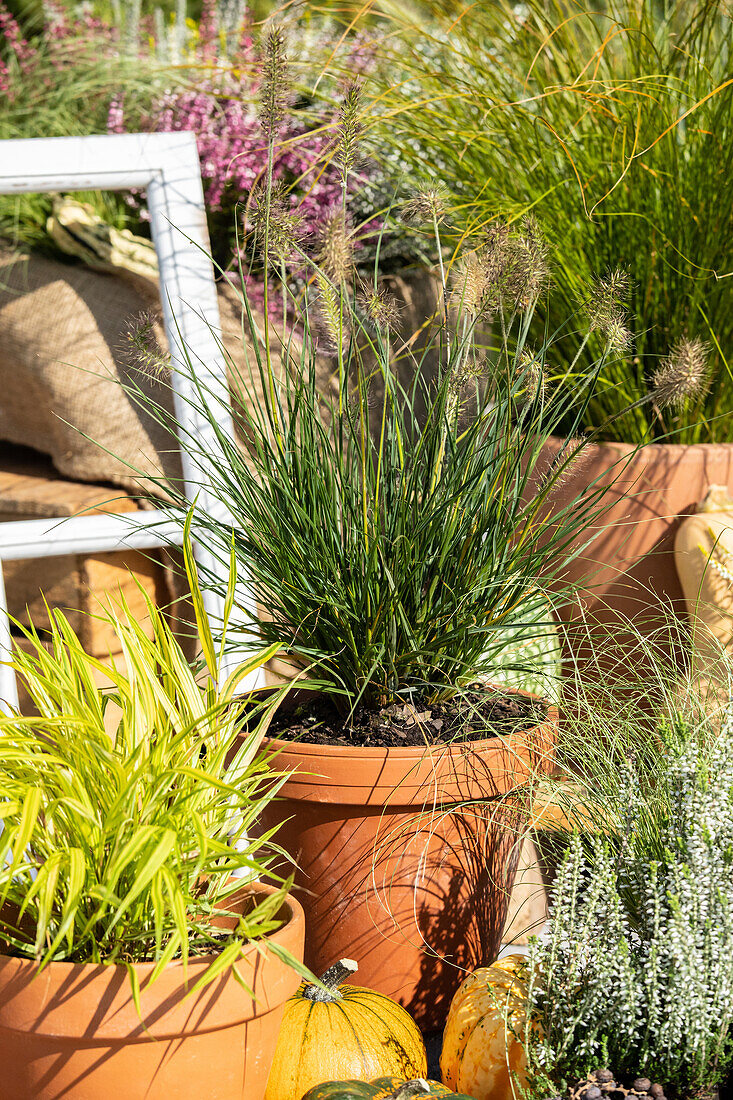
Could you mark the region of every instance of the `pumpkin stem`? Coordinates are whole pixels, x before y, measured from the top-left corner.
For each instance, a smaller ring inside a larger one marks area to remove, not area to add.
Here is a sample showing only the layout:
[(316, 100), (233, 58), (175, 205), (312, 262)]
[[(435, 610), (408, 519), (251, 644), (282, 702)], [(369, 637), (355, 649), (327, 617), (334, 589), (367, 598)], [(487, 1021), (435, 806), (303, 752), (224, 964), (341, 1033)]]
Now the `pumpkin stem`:
[(327, 989), (322, 988), (314, 984), (307, 985), (303, 993), (303, 998), (317, 1002), (330, 1002), (340, 999), (341, 995), (338, 990), (339, 985), (358, 970), (357, 962), (347, 959), (343, 959), (333, 965), (321, 976), (320, 981)]
[(417, 1078), (406, 1082), (400, 1086), (395, 1092), (391, 1093), (387, 1100), (410, 1100), (410, 1098), (418, 1096), (425, 1096), (430, 1094), (430, 1087), (427, 1081), (421, 1078)]

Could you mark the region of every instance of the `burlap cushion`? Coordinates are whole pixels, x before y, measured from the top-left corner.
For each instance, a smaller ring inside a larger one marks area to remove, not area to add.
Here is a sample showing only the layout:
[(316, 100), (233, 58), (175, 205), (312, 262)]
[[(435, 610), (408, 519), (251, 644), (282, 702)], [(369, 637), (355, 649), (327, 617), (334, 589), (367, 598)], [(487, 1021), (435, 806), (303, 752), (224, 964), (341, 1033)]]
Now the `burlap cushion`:
[(4, 249), (0, 253), (0, 376), (3, 380), (0, 407), (0, 437), (8, 441), (27, 445), (50, 455), (57, 469), (69, 478), (82, 481), (110, 481), (133, 491), (140, 487), (134, 469), (146, 476), (180, 477), (180, 461), (177, 446), (164, 429), (129, 398), (120, 382), (136, 382), (156, 400), (169, 401), (170, 395), (157, 379), (141, 374), (132, 363), (125, 339), (126, 325), (151, 304), (145, 294), (118, 277), (94, 272), (79, 264), (67, 264), (36, 255), (24, 257)]
[[(139, 386), (147, 398), (171, 408), (169, 378), (139, 369), (126, 335), (140, 314), (160, 307), (156, 289), (121, 275), (100, 273), (78, 263), (66, 263), (38, 255), (21, 256), (6, 248), (0, 250), (0, 375), (3, 385), (0, 407), (0, 439), (29, 446), (49, 455), (57, 469), (72, 480), (108, 481), (132, 491), (156, 489), (149, 477), (180, 478), (180, 459), (176, 440), (157, 421), (125, 393), (125, 384)], [(247, 400), (255, 406), (262, 400), (260, 379), (251, 379), (244, 366), (241, 302), (237, 291), (225, 285), (218, 288), (223, 342), (240, 382), (231, 381), (238, 391), (246, 377)], [(419, 273), (409, 279), (393, 278), (391, 288), (403, 306), (401, 328), (405, 337), (417, 330), (436, 303), (431, 277)], [(319, 386), (323, 393), (334, 386), (334, 356), (324, 353), (318, 360)], [(152, 333), (164, 350), (166, 340), (159, 322)], [(273, 336), (273, 358), (277, 366), (277, 337)]]

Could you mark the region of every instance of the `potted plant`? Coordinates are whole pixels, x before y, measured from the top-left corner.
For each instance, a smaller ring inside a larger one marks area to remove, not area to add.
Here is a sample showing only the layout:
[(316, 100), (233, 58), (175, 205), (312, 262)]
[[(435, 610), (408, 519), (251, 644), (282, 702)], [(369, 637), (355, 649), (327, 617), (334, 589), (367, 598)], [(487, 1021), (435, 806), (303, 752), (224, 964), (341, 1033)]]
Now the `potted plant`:
[[(405, 8), (393, 9), (379, 54), (381, 78), (376, 97), (384, 121), (374, 129), (374, 141), (398, 149), (408, 172), (423, 172), (425, 162), (437, 163), (459, 231), (464, 232), (503, 213), (516, 218), (530, 208), (556, 244), (555, 295), (538, 309), (538, 320), (554, 332), (586, 296), (595, 273), (620, 266), (628, 273), (632, 337), (624, 353), (606, 365), (580, 426), (595, 437), (567, 490), (572, 497), (583, 479), (613, 481), (599, 538), (569, 566), (569, 575), (592, 590), (583, 599), (616, 632), (628, 617), (662, 627), (671, 606), (684, 617), (684, 604), (673, 561), (674, 532), (680, 517), (693, 512), (712, 484), (733, 485), (730, 351), (733, 328), (729, 274), (733, 268), (730, 227), (733, 198), (731, 166), (733, 95), (727, 58), (733, 45), (733, 20), (726, 0), (672, 0), (661, 10), (650, 0), (612, 0), (601, 5), (580, 0), (569, 10), (563, 0), (532, 0), (522, 5), (468, 5), (458, 14), (438, 3), (421, 7), (419, 17)], [(681, 372), (691, 372), (698, 382), (685, 400), (665, 410), (647, 399), (659, 369), (669, 357)], [(564, 326), (559, 346), (561, 369), (573, 361), (576, 380), (591, 376), (599, 349), (580, 326)], [(571, 604), (565, 621), (579, 610)]]
[[(603, 652), (597, 652), (593, 689), (580, 674), (564, 680), (563, 717), (556, 752), (560, 775), (545, 780), (534, 805), (536, 840), (550, 864), (548, 920), (523, 955), (504, 955), (494, 966), (473, 970), (454, 997), (443, 1035), (441, 1070), (443, 1083), (478, 1100), (521, 1094), (541, 1100), (605, 1100), (609, 1097), (688, 1097), (704, 1095), (728, 1074), (731, 1063), (728, 984), (733, 976), (731, 961), (733, 877), (730, 864), (731, 702), (724, 692), (702, 690), (695, 671), (682, 678), (668, 655), (650, 653), (651, 674), (632, 663), (617, 684), (601, 676)], [(719, 655), (720, 682), (731, 685), (731, 656)]]
[[(296, 989), (303, 973), (304, 912), (272, 865), (278, 856), (270, 834), (255, 839), (247, 833), (285, 777), (273, 774), (259, 746), (277, 699), (270, 702), (243, 738), (236, 728), (245, 699), (232, 699), (240, 679), (266, 660), (273, 647), (258, 653), (223, 683), (188, 546), (186, 558), (208, 679), (202, 688), (160, 612), (147, 600), (152, 637), (125, 607), (102, 612), (117, 632), (126, 667), (109, 668), (85, 653), (62, 612), (52, 612), (48, 640), (27, 631), (28, 652), (17, 651), (14, 664), (38, 712), (30, 718), (14, 714), (0, 719), (1, 850), (0, 861), (0, 1046), (3, 1068), (0, 1096), (9, 1100), (46, 1100), (72, 1094), (100, 1100), (123, 1090), (128, 1097), (216, 1097), (225, 1100), (262, 1100), (285, 1001)], [(111, 688), (96, 687), (97, 673), (110, 677)]]
[[(731, 866), (733, 774), (730, 701), (713, 709), (699, 697), (669, 692), (668, 671), (657, 668), (656, 680), (612, 725), (603, 714), (594, 715), (595, 733), (604, 727), (611, 736), (604, 748), (597, 744), (580, 760), (580, 780), (597, 828), (572, 832), (551, 893), (551, 916), (545, 936), (531, 944), (525, 970), (524, 1022), (519, 1030), (527, 1055), (527, 1075), (531, 1095), (548, 1096), (567, 1091), (577, 1098), (595, 1084), (606, 1097), (605, 1084), (614, 1078), (628, 1082), (632, 1093), (683, 1098), (714, 1096), (732, 1067), (730, 987), (733, 980), (733, 871)], [(570, 740), (576, 758), (580, 723)]]
[[(424, 1023), (440, 1023), (464, 966), (493, 959), (499, 946), (517, 855), (522, 786), (551, 766), (556, 712), (539, 698), (488, 686), (556, 661), (556, 641), (547, 588), (566, 568), (572, 542), (601, 509), (603, 490), (588, 486), (568, 505), (557, 509), (551, 497), (585, 446), (572, 432), (552, 463), (544, 459), (544, 444), (559, 425), (580, 422), (593, 387), (549, 388), (544, 384), (553, 340), (530, 346), (527, 332), (548, 280), (547, 248), (533, 221), (496, 227), (447, 264), (440, 233), (445, 212), (439, 190), (427, 186), (404, 209), (406, 219), (425, 222), (435, 241), (442, 306), (419, 354), (394, 337), (394, 311), (375, 270), (373, 282), (359, 288), (351, 270), (352, 240), (347, 208), (336, 209), (303, 293), (283, 279), (278, 294), (286, 331), (276, 358), (265, 312), (262, 332), (244, 293), (243, 317), (252, 353), (232, 402), (239, 439), (222, 431), (219, 400), (201, 386), (194, 363), (176, 365), (190, 377), (192, 401), (219, 436), (219, 457), (203, 452), (193, 435), (181, 441), (227, 516), (194, 515), (199, 537), (221, 556), (232, 542), (243, 575), (250, 578), (260, 608), (243, 629), (246, 638), (283, 639), (282, 654), (308, 673), (317, 696), (296, 696), (268, 742), (291, 775), (264, 820), (284, 822), (281, 840), (297, 862), (309, 920), (306, 960), (319, 973), (339, 955), (356, 958), (365, 984), (402, 1001)], [(252, 202), (255, 241), (275, 274), (293, 253), (307, 266), (291, 211), (270, 183), (276, 125), (286, 99), (283, 38), (276, 29), (269, 37), (261, 91), (261, 121), (269, 140), (266, 184)], [(334, 154), (346, 196), (361, 122), (358, 87), (346, 94)], [(316, 353), (330, 347), (337, 386), (333, 398), (318, 391)], [(249, 376), (264, 396), (261, 407), (248, 407)], [(610, 335), (596, 366), (600, 372), (614, 348)], [(438, 359), (438, 377), (423, 365)]]

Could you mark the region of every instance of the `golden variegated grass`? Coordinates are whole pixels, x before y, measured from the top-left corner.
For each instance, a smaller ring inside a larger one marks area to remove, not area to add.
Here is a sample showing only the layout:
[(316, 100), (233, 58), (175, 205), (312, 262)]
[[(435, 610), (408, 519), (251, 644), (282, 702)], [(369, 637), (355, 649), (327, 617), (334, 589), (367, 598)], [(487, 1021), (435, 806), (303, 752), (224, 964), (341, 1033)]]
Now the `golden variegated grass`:
[[(0, 937), (11, 954), (35, 959), (41, 968), (53, 961), (123, 964), (154, 960), (154, 979), (171, 960), (213, 954), (217, 957), (199, 981), (203, 985), (241, 958), (245, 944), (263, 941), (279, 926), (278, 913), (290, 884), (272, 869), (283, 858), (269, 832), (253, 837), (250, 830), (285, 778), (271, 771), (259, 747), (282, 691), (243, 724), (250, 697), (236, 694), (241, 681), (274, 655), (276, 644), (253, 654), (224, 679), (220, 675), (224, 638), (215, 648), (186, 531), (185, 559), (207, 677), (201, 684), (159, 609), (146, 597), (148, 624), (137, 621), (126, 604), (101, 612), (118, 639), (122, 659), (110, 666), (85, 652), (63, 612), (52, 609), (47, 641), (32, 629), (25, 632), (30, 652), (17, 651), (13, 663), (39, 714), (30, 717), (14, 715), (0, 719)], [(276, 881), (278, 889), (240, 917), (234, 934), (223, 934), (214, 922), (244, 878)], [(236, 571), (233, 567), (227, 592), (224, 631), (233, 602)], [(111, 682), (110, 688), (97, 686), (99, 673)]]

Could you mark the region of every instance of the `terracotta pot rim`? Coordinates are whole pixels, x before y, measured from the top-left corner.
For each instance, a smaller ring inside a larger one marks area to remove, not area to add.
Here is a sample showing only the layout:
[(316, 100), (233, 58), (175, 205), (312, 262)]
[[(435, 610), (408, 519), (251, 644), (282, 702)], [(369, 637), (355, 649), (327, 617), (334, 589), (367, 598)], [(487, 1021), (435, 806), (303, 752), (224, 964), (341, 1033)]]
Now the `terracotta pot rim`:
[(265, 738), (264, 744), (275, 751), (283, 750), (306, 756), (323, 757), (331, 753), (342, 758), (360, 758), (376, 760), (383, 759), (385, 755), (398, 760), (420, 759), (427, 756), (441, 756), (448, 754), (465, 755), (467, 748), (477, 752), (483, 752), (495, 746), (511, 747), (513, 740), (525, 739), (540, 730), (550, 727), (554, 727), (559, 719), (558, 707), (550, 704), (546, 720), (527, 729), (508, 735), (498, 734), (490, 738), (447, 743), (439, 745), (411, 746), (407, 747), (366, 747), (316, 744), (302, 741), (291, 741), (279, 738)]
[[(107, 973), (110, 978), (117, 973), (123, 973), (127, 970), (124, 964), (108, 963), (77, 963), (58, 960), (48, 964), (41, 973), (52, 971), (60, 975), (62, 968), (65, 973), (73, 978), (100, 976)], [(283, 908), (287, 907), (288, 915), (282, 926), (261, 941), (250, 941), (242, 946), (257, 950), (258, 945), (287, 938), (290, 928), (303, 912), (301, 904), (290, 892), (283, 900)], [(38, 968), (38, 963), (33, 959), (12, 955), (8, 955), (0, 951), (0, 970), (6, 973), (14, 969)], [(189, 956), (186, 972), (190, 973), (206, 968), (218, 958), (218, 954)], [(153, 962), (141, 962), (131, 964), (142, 984), (148, 974), (152, 973), (157, 964)], [(166, 974), (173, 975), (178, 969), (183, 975), (183, 961), (179, 958), (167, 963), (159, 978)], [(263, 883), (256, 883), (257, 891), (271, 896), (279, 888)]]
[(510, 746), (514, 740), (522, 740), (544, 729), (555, 729), (559, 721), (559, 708), (535, 693), (506, 685), (492, 683), (486, 685), (508, 694), (518, 694), (529, 700), (547, 703), (547, 715), (545, 719), (525, 729), (509, 734), (496, 734), (492, 737), (462, 741), (450, 741), (436, 745), (373, 747), (333, 745), (314, 743), (302, 740), (292, 741), (284, 738), (266, 736), (263, 743), (275, 751), (289, 752), (304, 756), (324, 757), (332, 754), (343, 759), (383, 760), (386, 756), (392, 759), (409, 761), (431, 756), (440, 757), (447, 755), (465, 755), (467, 747), (477, 752), (483, 752), (495, 746)]
[[(588, 443), (584, 449), (586, 453), (594, 449), (599, 451), (612, 450), (625, 454), (636, 452), (640, 455), (649, 455), (657, 452), (667, 454), (682, 454), (701, 451), (711, 454), (717, 452), (728, 452), (733, 451), (733, 442), (699, 443), (684, 444), (678, 443), (651, 442), (644, 444), (635, 444), (617, 440), (608, 440)], [(561, 437), (557, 436), (551, 436), (552, 441), (562, 442)]]

